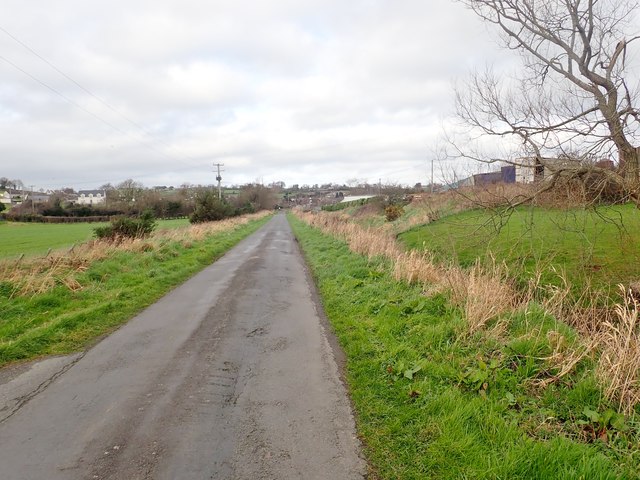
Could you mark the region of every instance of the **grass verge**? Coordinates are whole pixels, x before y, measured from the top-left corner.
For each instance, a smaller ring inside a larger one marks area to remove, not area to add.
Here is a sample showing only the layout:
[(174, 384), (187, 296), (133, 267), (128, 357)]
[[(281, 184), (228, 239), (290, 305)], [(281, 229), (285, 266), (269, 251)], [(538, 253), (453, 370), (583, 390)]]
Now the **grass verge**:
[(462, 310), (452, 307), (445, 292), (426, 297), (421, 286), (394, 280), (389, 260), (370, 258), (351, 252), (346, 244), (290, 216), (291, 223), (316, 280), (326, 312), (347, 356), (347, 379), (356, 411), (358, 429), (375, 476), (381, 479), (626, 479), (636, 478), (639, 467), (637, 423), (611, 410), (595, 379), (593, 358), (582, 355), (571, 372), (559, 378), (546, 361), (560, 352), (567, 355), (576, 340), (575, 332), (534, 306), (514, 314), (500, 329), (500, 318), (486, 330), (469, 334)]
[[(195, 226), (183, 231), (176, 230), (148, 241), (134, 242), (125, 249), (97, 243), (87, 248), (93, 252), (102, 249), (104, 253), (87, 262), (82, 258), (52, 257), (45, 266), (37, 260), (4, 271), (7, 278), (19, 268), (27, 268), (22, 277), (28, 277), (30, 272), (42, 267), (48, 269), (37, 274), (38, 280), (47, 277), (52, 281), (44, 283), (33, 293), (28, 285), (23, 287), (28, 294), (17, 294), (16, 281), (8, 281), (0, 275), (0, 366), (15, 361), (28, 359), (49, 354), (64, 354), (84, 348), (98, 337), (111, 331), (197, 272), (213, 262), (242, 239), (260, 228), (270, 217), (264, 217), (244, 223), (231, 222), (208, 234), (203, 233), (206, 227)], [(65, 269), (54, 270), (58, 265), (66, 265)]]

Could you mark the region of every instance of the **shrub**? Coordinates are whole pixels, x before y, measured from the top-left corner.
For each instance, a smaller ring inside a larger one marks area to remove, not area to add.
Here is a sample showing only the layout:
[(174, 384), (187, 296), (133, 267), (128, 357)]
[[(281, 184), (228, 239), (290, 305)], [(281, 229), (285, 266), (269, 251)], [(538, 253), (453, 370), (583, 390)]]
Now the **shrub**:
[(385, 216), (388, 222), (389, 221), (393, 221), (397, 219), (403, 215), (404, 213), (404, 209), (401, 205), (397, 205), (393, 204), (388, 206), (385, 209)]
[(113, 240), (121, 238), (144, 238), (151, 234), (157, 225), (154, 215), (150, 210), (146, 210), (138, 219), (134, 219), (123, 217), (113, 220), (110, 225), (95, 228), (94, 231), (95, 236), (100, 239), (109, 239)]
[(190, 217), (190, 223), (199, 223), (211, 221), (217, 221), (237, 215), (235, 209), (223, 199), (219, 199), (216, 193), (210, 190), (203, 190), (198, 192), (195, 201), (195, 208)]
[(249, 202), (244, 203), (246, 204), (241, 205), (236, 208), (236, 214), (238, 215), (251, 214), (256, 212), (256, 210), (254, 206)]

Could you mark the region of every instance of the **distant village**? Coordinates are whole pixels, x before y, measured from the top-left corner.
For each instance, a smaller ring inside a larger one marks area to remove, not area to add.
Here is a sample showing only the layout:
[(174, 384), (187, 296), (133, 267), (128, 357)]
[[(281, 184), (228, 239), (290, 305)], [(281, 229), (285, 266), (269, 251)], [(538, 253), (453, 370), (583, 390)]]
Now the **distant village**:
[[(22, 216), (35, 215), (47, 217), (63, 216), (61, 212), (66, 212), (65, 216), (83, 217), (138, 213), (144, 209), (151, 207), (160, 218), (188, 216), (193, 208), (193, 200), (198, 191), (205, 189), (217, 190), (215, 185), (193, 185), (144, 187), (141, 183), (128, 179), (116, 185), (106, 184), (97, 189), (77, 190), (70, 188), (55, 190), (36, 189), (34, 185), (27, 186), (20, 180), (12, 180), (0, 176), (0, 210), (6, 218), (9, 211)], [(502, 183), (520, 183), (525, 184), (539, 182), (565, 165), (570, 160), (554, 159), (544, 159), (544, 163), (524, 160), (512, 165), (505, 165), (494, 171), (475, 174), (445, 183), (423, 184), (417, 181), (412, 187), (395, 184), (371, 183), (354, 180), (341, 184), (287, 185), (280, 181), (266, 185), (252, 184), (220, 187), (220, 193), (223, 198), (236, 203), (258, 203), (261, 208), (287, 208), (298, 206), (309, 209), (376, 196), (420, 196), (426, 192), (434, 193), (467, 187), (476, 187)], [(601, 160), (595, 166), (612, 170), (615, 164), (609, 160)]]

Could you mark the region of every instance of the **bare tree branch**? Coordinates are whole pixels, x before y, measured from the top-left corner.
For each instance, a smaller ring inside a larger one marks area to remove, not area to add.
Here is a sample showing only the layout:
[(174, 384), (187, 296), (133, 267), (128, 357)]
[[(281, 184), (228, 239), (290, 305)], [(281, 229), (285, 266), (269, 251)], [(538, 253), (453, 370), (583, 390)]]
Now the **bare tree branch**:
[[(469, 153), (473, 144), (482, 143), (477, 134), (494, 138), (510, 146), (513, 153), (506, 161), (514, 164), (517, 158), (534, 158), (539, 162), (571, 152), (585, 158), (598, 154), (617, 162), (617, 170), (601, 173), (603, 178), (620, 185), (635, 199), (640, 181), (640, 113), (636, 106), (640, 92), (629, 88), (625, 73), (628, 46), (640, 38), (637, 31), (629, 33), (630, 28), (639, 28), (632, 23), (638, 5), (633, 1), (619, 0), (458, 0), (487, 22), (496, 26), (506, 48), (521, 53), (525, 69), (514, 78), (499, 78), (491, 69), (472, 75), (467, 83), (456, 90), (456, 110), (469, 144), (456, 139), (451, 142), (461, 157), (496, 162), (495, 154), (483, 155), (480, 151)], [(584, 177), (585, 164), (576, 160), (574, 167), (574, 178)], [(561, 176), (569, 175), (564, 165)]]

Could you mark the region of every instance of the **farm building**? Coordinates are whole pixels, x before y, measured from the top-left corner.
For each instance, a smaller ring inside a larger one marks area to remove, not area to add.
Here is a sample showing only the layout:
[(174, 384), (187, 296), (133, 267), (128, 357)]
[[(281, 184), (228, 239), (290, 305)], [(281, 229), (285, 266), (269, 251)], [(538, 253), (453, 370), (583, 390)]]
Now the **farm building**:
[(500, 171), (475, 174), (448, 185), (447, 189), (456, 188), (478, 186), (483, 186), (500, 183), (515, 183), (516, 179), (516, 167), (512, 165), (502, 166)]
[[(533, 183), (543, 180), (559, 170), (570, 168), (574, 168), (583, 164), (580, 160), (567, 158), (547, 158), (527, 157), (516, 160), (515, 165), (515, 181), (518, 183)], [(595, 164), (601, 168), (608, 168), (614, 163), (609, 160), (604, 160)]]

